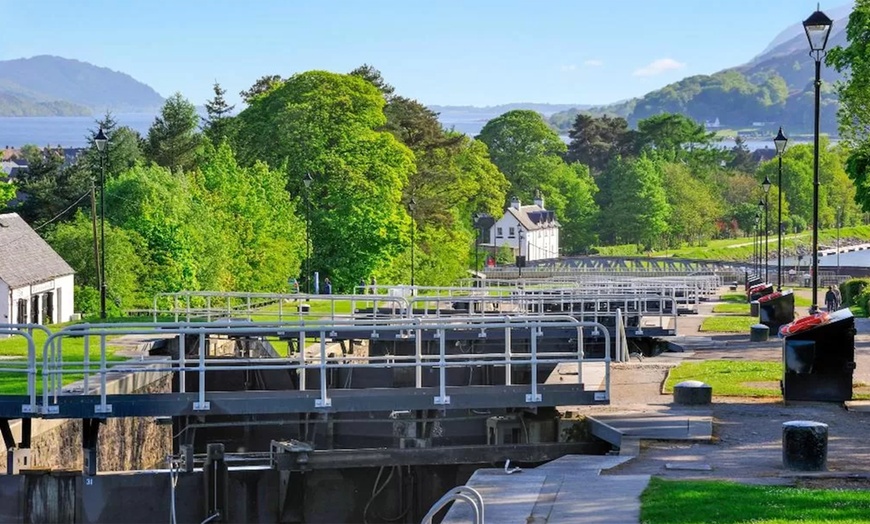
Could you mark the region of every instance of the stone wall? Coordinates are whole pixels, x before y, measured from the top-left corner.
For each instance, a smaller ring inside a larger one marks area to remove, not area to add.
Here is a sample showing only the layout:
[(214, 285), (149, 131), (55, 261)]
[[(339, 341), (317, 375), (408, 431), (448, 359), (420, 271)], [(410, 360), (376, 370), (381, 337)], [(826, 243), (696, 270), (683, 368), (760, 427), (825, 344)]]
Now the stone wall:
[[(99, 428), (98, 465), (99, 471), (120, 471), (145, 469), (164, 465), (165, 457), (172, 453), (172, 442), (171, 425), (158, 425), (152, 417), (132, 418), (109, 418)], [(33, 468), (81, 470), (83, 461), (81, 445), (82, 439), (82, 420), (52, 420), (34, 419), (32, 425), (31, 459)], [(154, 393), (171, 391), (171, 375), (152, 373), (146, 384), (140, 384), (143, 380), (134, 380), (128, 376), (126, 382), (123, 377), (107, 385), (107, 390), (121, 392)], [(0, 473), (5, 473), (7, 460), (5, 449), (0, 449)], [(20, 439), (20, 421), (12, 426), (16, 439)]]

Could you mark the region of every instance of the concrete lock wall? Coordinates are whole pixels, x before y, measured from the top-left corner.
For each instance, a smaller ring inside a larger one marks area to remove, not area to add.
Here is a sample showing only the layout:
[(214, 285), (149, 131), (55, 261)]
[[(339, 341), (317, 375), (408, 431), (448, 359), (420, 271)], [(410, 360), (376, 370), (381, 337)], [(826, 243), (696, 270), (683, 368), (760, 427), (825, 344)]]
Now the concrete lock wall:
[[(99, 471), (119, 471), (144, 469), (157, 466), (162, 467), (166, 457), (172, 452), (171, 427), (156, 424), (154, 418), (109, 418), (99, 431), (98, 466)], [(46, 469), (81, 469), (83, 460), (82, 453), (82, 420), (54, 420), (34, 419), (32, 423), (31, 462), (33, 468)], [(114, 393), (147, 393), (170, 392), (171, 376), (165, 373), (150, 373), (139, 376), (130, 375), (107, 384), (107, 389)], [(7, 453), (4, 447), (0, 452), (0, 473), (6, 473)], [(17, 443), (21, 437), (21, 421), (16, 421), (11, 427)]]

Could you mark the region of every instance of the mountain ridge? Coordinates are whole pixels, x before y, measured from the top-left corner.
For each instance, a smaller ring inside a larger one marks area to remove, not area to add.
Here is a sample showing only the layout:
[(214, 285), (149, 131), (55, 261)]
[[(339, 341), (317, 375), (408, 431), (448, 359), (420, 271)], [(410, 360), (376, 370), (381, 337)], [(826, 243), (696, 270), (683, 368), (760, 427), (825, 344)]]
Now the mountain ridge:
[[(163, 105), (164, 98), (151, 87), (125, 73), (78, 60), (49, 55), (39, 55), (31, 57), (0, 61), (0, 116), (75, 116), (90, 115), (108, 110), (116, 112), (153, 112)], [(17, 101), (20, 105), (16, 107), (10, 104)]]

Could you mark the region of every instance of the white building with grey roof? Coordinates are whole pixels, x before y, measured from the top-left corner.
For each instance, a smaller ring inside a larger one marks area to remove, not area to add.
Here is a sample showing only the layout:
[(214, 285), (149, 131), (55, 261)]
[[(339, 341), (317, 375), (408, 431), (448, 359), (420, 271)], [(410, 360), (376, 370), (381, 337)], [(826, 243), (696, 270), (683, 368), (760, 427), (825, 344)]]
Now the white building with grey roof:
[(525, 256), (527, 261), (559, 258), (559, 237), (560, 225), (556, 219), (555, 212), (545, 209), (543, 196), (537, 191), (533, 205), (522, 205), (519, 197), (513, 197), (509, 206), (502, 217), (496, 221), (489, 234), (489, 245), (497, 250), (504, 246), (509, 246), (517, 256)]
[(74, 307), (74, 269), (62, 258), (16, 213), (0, 214), (0, 323), (26, 324), (31, 323), (49, 324), (69, 321), (72, 316)]

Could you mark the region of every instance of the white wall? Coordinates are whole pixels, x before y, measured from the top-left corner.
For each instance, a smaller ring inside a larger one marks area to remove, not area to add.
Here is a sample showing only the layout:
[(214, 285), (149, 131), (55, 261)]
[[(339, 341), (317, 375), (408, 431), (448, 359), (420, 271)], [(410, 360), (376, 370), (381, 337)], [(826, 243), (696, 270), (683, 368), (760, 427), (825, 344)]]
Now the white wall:
[[(18, 323), (18, 300), (27, 300), (27, 323), (41, 323), (66, 322), (70, 320), (74, 306), (74, 275), (69, 275), (45, 282), (12, 290), (12, 297), (11, 304), (6, 305), (10, 307), (8, 320), (14, 323)], [(48, 292), (52, 293), (53, 311), (54, 319), (49, 319), (42, 318), (43, 305), (42, 301), (47, 298)], [(39, 311), (39, 318), (32, 318), (31, 297), (34, 295), (41, 295)], [(6, 302), (9, 302), (7, 290)]]
[(56, 285), (55, 298), (56, 301), (55, 308), (56, 321), (60, 322), (66, 322), (70, 320), (74, 310), (74, 275), (66, 275), (55, 280)]
[(4, 281), (0, 280), (0, 323), (11, 323), (10, 318), (10, 297), (8, 285)]

